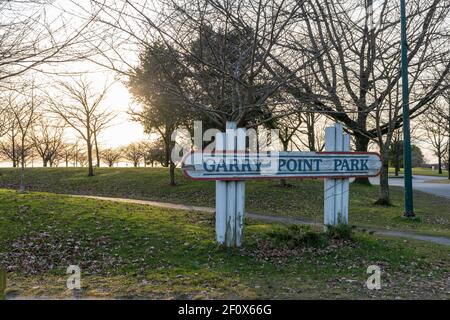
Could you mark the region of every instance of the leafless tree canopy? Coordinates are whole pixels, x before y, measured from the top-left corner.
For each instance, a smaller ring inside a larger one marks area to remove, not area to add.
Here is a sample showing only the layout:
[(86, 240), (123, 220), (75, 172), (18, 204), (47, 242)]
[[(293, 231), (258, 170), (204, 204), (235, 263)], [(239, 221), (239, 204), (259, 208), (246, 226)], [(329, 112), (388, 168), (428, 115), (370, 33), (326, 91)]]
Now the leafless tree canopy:
[(112, 167), (121, 159), (122, 155), (122, 150), (117, 148), (107, 148), (101, 152), (101, 158), (107, 163), (108, 167)]
[(449, 149), (450, 137), (449, 132), (449, 122), (447, 114), (449, 114), (450, 108), (444, 103), (444, 99), (436, 99), (424, 113), (421, 119), (420, 123), (423, 130), (423, 136), (422, 140), (427, 143), (438, 160), (438, 172), (442, 174), (443, 159), (446, 157)]
[(13, 165), (20, 166), (20, 192), (25, 190), (24, 172), (28, 156), (33, 152), (33, 144), (31, 136), (33, 127), (42, 108), (43, 98), (37, 94), (35, 85), (33, 83), (29, 84), (24, 84), (19, 90), (9, 92), (7, 99), (6, 111), (9, 115), (10, 119), (10, 125), (9, 136), (7, 140), (2, 142), (2, 148), (3, 152), (8, 158), (12, 160)]
[[(181, 0), (148, 2), (132, 1), (93, 1), (93, 5), (100, 11), (98, 21), (109, 27), (111, 37), (117, 37), (117, 44), (127, 39), (143, 46), (159, 40), (182, 57), (174, 62), (184, 65), (189, 75), (184, 86), (174, 85), (173, 92), (183, 98), (187, 105), (205, 112), (218, 124), (230, 119), (245, 123), (246, 116), (268, 104), (272, 107), (264, 118), (276, 117), (272, 106), (292, 98), (301, 103), (300, 107), (324, 114), (344, 124), (357, 137), (357, 149), (366, 149), (369, 140), (377, 137), (376, 113), (382, 113), (381, 132), (386, 133), (391, 126), (398, 127), (402, 124), (401, 113), (387, 118), (389, 95), (396, 91), (401, 78), (400, 65), (399, 3), (392, 1), (331, 1), (307, 0), (299, 1), (251, 0), (222, 1), (208, 0), (186, 1)], [(442, 0), (408, 1), (408, 27), (411, 98), (411, 113), (413, 118), (421, 113), (429, 102), (449, 88), (442, 83), (450, 69), (448, 41), (449, 37), (448, 24), (449, 6)], [(119, 49), (108, 55), (105, 65), (124, 73), (129, 65)]]
[[(383, 156), (387, 158), (396, 134), (403, 124), (401, 74), (400, 17), (398, 1), (382, 0), (160, 0), (149, 1), (129, 0), (93, 0), (83, 3), (71, 0), (71, 8), (77, 9), (70, 15), (79, 22), (75, 29), (66, 18), (69, 11), (52, 0), (25, 2), (17, 1), (0, 2), (2, 14), (0, 37), (0, 87), (9, 88), (10, 82), (29, 71), (44, 72), (41, 66), (58, 62), (70, 62), (81, 58), (113, 71), (128, 81), (134, 77), (143, 59), (157, 65), (159, 79), (163, 79), (159, 89), (153, 86), (154, 91), (164, 91), (164, 102), (177, 102), (176, 114), (189, 115), (189, 121), (198, 119), (218, 128), (224, 128), (226, 121), (232, 120), (243, 126), (256, 128), (260, 125), (283, 128), (285, 148), (288, 141), (313, 150), (321, 149), (320, 136), (315, 133), (325, 117), (344, 124), (346, 131), (352, 134), (356, 150), (366, 151), (370, 143), (375, 143)], [(407, 29), (411, 119), (415, 119), (423, 114), (439, 96), (447, 97), (450, 90), (449, 4), (443, 0), (407, 0)], [(105, 92), (91, 93), (85, 82), (62, 82), (57, 86), (67, 98), (59, 101), (51, 100), (52, 111), (57, 114), (85, 140), (87, 157), (91, 168), (94, 155), (99, 166), (101, 157), (97, 134), (108, 125), (114, 115), (106, 111), (98, 111), (98, 105), (104, 98)], [(7, 133), (10, 142), (17, 133), (10, 128), (14, 118), (0, 105), (0, 135)], [(382, 174), (381, 197), (387, 198), (387, 166)], [(46, 8), (58, 8), (51, 15)], [(148, 99), (139, 99), (140, 104), (148, 103)], [(157, 115), (151, 113), (151, 119), (158, 119)]]
[(101, 107), (100, 105), (104, 99), (109, 87), (105, 85), (103, 89), (98, 92), (94, 92), (91, 83), (81, 78), (79, 79), (74, 79), (70, 82), (63, 82), (59, 83), (59, 87), (65, 98), (57, 99), (49, 95), (50, 105), (50, 111), (62, 119), (69, 126), (79, 134), (86, 144), (87, 155), (87, 159), (89, 170), (89, 176), (93, 175), (93, 147), (97, 146), (96, 150), (98, 150), (97, 138), (102, 129), (106, 127), (113, 118), (113, 113)]
[(53, 5), (55, 1), (51, 0), (41, 0), (21, 1), (17, 0), (5, 1), (1, 0), (0, 5), (0, 88), (9, 88), (17, 76), (23, 75), (29, 71), (47, 72), (41, 66), (57, 63), (74, 61), (91, 56), (85, 45), (87, 37), (90, 31), (89, 27), (94, 16), (86, 20), (80, 20), (76, 23), (66, 15), (62, 14), (61, 10), (57, 10)]
[(62, 157), (64, 148), (63, 133), (64, 135), (64, 124), (56, 121), (51, 122), (45, 117), (41, 115), (36, 122), (31, 133), (31, 140), (35, 149), (42, 160), (43, 167), (57, 165), (58, 160)]
[(133, 143), (132, 143), (127, 146), (123, 148), (122, 153), (124, 158), (132, 163), (134, 167), (138, 167), (141, 162), (143, 159), (145, 150), (142, 145), (141, 143), (137, 142)]

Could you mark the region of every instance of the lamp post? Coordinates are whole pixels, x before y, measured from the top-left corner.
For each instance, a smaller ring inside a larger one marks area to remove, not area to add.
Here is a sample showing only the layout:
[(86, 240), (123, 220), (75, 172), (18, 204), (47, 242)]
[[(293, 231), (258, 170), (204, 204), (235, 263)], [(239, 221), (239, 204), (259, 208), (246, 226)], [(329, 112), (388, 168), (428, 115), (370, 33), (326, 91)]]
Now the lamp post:
[(410, 130), (409, 103), (408, 63), (407, 45), (406, 22), (406, 9), (405, 0), (400, 0), (401, 28), (401, 61), (402, 83), (403, 117), (403, 139), (404, 179), (404, 217), (414, 217), (415, 215), (413, 205), (412, 174), (411, 155)]
[(448, 174), (448, 179), (450, 179), (450, 89), (447, 94), (448, 94), (448, 100), (447, 98), (448, 108), (448, 115), (447, 113), (448, 119), (448, 129), (447, 127), (448, 133), (448, 154), (447, 168)]

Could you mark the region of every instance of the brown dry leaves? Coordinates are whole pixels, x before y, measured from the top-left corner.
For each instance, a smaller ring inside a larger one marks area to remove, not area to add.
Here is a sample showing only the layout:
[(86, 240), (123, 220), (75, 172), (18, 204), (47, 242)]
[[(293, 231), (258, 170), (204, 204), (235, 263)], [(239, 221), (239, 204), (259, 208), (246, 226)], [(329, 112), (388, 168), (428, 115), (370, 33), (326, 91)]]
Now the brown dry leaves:
[(0, 252), (0, 264), (8, 271), (20, 272), (26, 274), (37, 274), (54, 270), (66, 269), (69, 265), (79, 265), (84, 273), (95, 274), (109, 274), (122, 264), (121, 258), (110, 253), (109, 243), (106, 237), (93, 238), (89, 237), (84, 237), (81, 239), (75, 235), (58, 232), (32, 232), (15, 240), (5, 243), (4, 247), (9, 248), (4, 252)]

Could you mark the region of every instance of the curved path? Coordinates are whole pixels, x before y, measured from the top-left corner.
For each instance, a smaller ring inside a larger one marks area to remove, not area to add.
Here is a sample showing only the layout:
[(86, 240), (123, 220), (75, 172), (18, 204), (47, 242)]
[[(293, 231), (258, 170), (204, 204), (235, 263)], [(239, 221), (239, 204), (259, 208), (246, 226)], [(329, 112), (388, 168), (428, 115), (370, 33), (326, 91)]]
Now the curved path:
[[(443, 181), (448, 180), (447, 178), (435, 176), (431, 176), (413, 175), (413, 189), (439, 196), (445, 197), (450, 199), (450, 183), (442, 183), (430, 182), (433, 181), (437, 181), (441, 180)], [(404, 187), (404, 180), (401, 176), (397, 178), (389, 178), (389, 185), (394, 186), (399, 186)], [(379, 183), (379, 178), (378, 177), (374, 178), (370, 178), (371, 183), (378, 185)]]
[[(147, 205), (168, 209), (172, 209), (181, 210), (214, 213), (216, 208), (209, 207), (186, 205), (136, 199), (120, 198), (106, 197), (86, 195), (71, 195), (69, 196), (100, 200), (127, 203)], [(376, 233), (380, 235), (425, 241), (445, 245), (450, 246), (450, 238), (435, 236), (422, 235), (411, 232), (396, 230), (388, 230), (361, 226), (357, 226), (357, 230), (365, 232)], [(291, 224), (314, 225), (323, 226), (319, 224), (311, 220), (290, 217), (276, 216), (272, 216), (246, 212), (246, 216), (253, 219), (268, 222), (275, 222)]]

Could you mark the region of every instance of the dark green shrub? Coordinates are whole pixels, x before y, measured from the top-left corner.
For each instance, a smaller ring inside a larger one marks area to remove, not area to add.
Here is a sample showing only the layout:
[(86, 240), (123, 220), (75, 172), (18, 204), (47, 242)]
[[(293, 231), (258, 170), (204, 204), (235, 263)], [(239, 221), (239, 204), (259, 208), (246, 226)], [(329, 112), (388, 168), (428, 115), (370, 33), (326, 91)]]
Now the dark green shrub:
[(342, 240), (351, 240), (353, 235), (353, 229), (354, 227), (347, 224), (339, 224), (335, 226), (329, 225), (328, 225), (326, 229), (326, 234), (329, 239)]
[(278, 230), (270, 233), (269, 236), (281, 243), (286, 244), (291, 248), (295, 247), (304, 246), (321, 247), (327, 245), (327, 237), (322, 233), (311, 230), (311, 228), (307, 226), (294, 225), (290, 225), (287, 229)]

